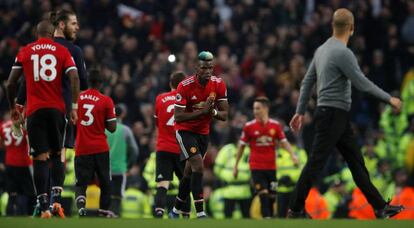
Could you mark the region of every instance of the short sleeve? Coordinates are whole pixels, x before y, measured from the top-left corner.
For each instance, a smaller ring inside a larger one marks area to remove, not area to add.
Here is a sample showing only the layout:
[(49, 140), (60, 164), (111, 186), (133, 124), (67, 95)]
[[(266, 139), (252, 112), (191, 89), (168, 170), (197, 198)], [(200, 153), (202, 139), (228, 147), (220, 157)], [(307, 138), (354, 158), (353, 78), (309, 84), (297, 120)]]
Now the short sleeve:
[(224, 100), (222, 101), (227, 101), (227, 90), (225, 82), (222, 80), (220, 80), (220, 83), (218, 85), (217, 96), (217, 100), (219, 101)]
[(156, 97), (154, 111), (154, 118), (158, 118), (159, 112), (159, 105), (160, 95)]
[(245, 125), (243, 128), (240, 139), (240, 143), (241, 145), (245, 145), (250, 141), (248, 133), (248, 126)]
[(183, 108), (185, 108), (187, 103), (186, 92), (185, 94), (184, 86), (180, 83), (177, 89), (176, 99), (175, 106)]
[(12, 69), (21, 69), (23, 67), (24, 55), (24, 48), (21, 48), (18, 53), (15, 59), (15, 61), (12, 67)]
[(67, 49), (62, 49), (64, 52), (64, 65), (65, 73), (66, 75), (69, 71), (73, 70), (77, 70), (77, 68), (74, 60), (70, 53)]
[(115, 121), (116, 119), (115, 109), (114, 104), (111, 98), (107, 97), (106, 108), (106, 116), (105, 118), (107, 122), (111, 121)]

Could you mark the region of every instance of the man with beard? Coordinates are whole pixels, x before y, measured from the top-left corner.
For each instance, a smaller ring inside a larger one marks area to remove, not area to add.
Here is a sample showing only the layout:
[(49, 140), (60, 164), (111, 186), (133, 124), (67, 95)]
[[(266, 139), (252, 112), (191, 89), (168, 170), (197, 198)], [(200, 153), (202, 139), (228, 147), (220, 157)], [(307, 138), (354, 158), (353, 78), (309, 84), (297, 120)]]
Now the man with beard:
[[(73, 43), (76, 39), (77, 33), (79, 30), (79, 26), (76, 14), (74, 12), (67, 10), (61, 10), (56, 12), (51, 12), (49, 20), (55, 26), (54, 37), (54, 41), (66, 47), (70, 53), (75, 63), (78, 70), (81, 91), (86, 90), (88, 87), (86, 77), (86, 68), (83, 54), (81, 48)], [(65, 155), (67, 150), (73, 150), (75, 138), (74, 125), (67, 121), (65, 128), (66, 129), (63, 149), (60, 158), (57, 157), (51, 158), (51, 162), (61, 170), (61, 177), (58, 183), (50, 183), (52, 200), (52, 214), (56, 215), (60, 217), (65, 217), (61, 204), (61, 194), (65, 177), (65, 168), (64, 164), (65, 160)], [(62, 94), (64, 98), (66, 109), (66, 118), (68, 121), (71, 110), (71, 90), (69, 81), (67, 77), (63, 77), (62, 84)], [(26, 101), (26, 86), (25, 80), (23, 80), (19, 89), (17, 101), (17, 105), (24, 105)]]

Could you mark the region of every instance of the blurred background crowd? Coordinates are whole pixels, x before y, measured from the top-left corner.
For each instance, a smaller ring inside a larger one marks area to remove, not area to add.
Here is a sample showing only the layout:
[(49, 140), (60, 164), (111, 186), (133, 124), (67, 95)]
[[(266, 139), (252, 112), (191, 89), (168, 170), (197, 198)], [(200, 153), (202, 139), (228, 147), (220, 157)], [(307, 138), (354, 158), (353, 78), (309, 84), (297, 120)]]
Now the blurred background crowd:
[[(358, 58), (361, 68), (368, 78), (386, 91), (403, 98), (404, 109), (398, 114), (388, 106), (353, 88), (352, 122), (365, 158), (368, 169), (375, 184), (384, 196), (396, 201), (414, 196), (414, 191), (409, 186), (414, 184), (414, 52), (414, 0), (180, 0), (73, 0), (69, 1), (31, 0), (1, 0), (0, 7), (0, 111), (2, 115), (8, 110), (4, 86), (19, 47), (35, 40), (33, 27), (41, 17), (58, 8), (71, 9), (77, 13), (80, 29), (75, 43), (83, 49), (87, 69), (94, 67), (99, 67), (107, 81), (102, 92), (111, 96), (115, 104), (124, 104), (128, 112), (122, 122), (131, 127), (139, 148), (139, 156), (128, 172), (128, 186), (142, 193), (143, 205), (138, 207), (142, 216), (151, 216), (151, 199), (155, 184), (153, 173), (156, 132), (153, 115), (155, 98), (158, 94), (169, 90), (168, 83), (170, 73), (180, 70), (190, 75), (194, 73), (196, 55), (202, 50), (211, 51), (215, 56), (214, 73), (226, 81), (230, 106), (230, 119), (226, 122), (216, 122), (212, 124), (211, 143), (205, 163), (207, 170), (204, 176), (205, 194), (209, 201), (209, 212), (215, 217), (234, 216), (224, 209), (224, 201), (232, 197), (228, 192), (233, 180), (226, 171), (232, 164), (233, 157), (219, 154), (232, 153), (228, 146), (237, 143), (243, 124), (252, 117), (252, 102), (257, 95), (266, 95), (273, 103), (269, 114), (282, 122), (291, 142), (296, 145), (297, 151), (304, 154), (303, 165), (312, 142), (313, 131), (312, 118), (315, 100), (311, 101), (306, 117), (306, 125), (299, 135), (290, 134), (287, 125), (295, 111), (301, 81), (316, 48), (331, 35), (331, 18), (334, 10), (341, 7), (349, 8), (355, 14), (356, 30), (349, 46)], [(370, 218), (374, 215), (366, 208), (364, 199), (359, 191), (353, 184), (352, 177), (338, 152), (330, 157), (330, 161), (313, 192), (314, 200), (307, 209), (315, 212), (320, 218), (339, 217)], [(278, 176), (281, 195), (292, 190), (301, 167), (293, 167), (284, 151), (278, 151)], [(236, 198), (251, 201), (252, 194), (247, 191)], [(255, 217), (255, 200), (253, 200), (250, 216)], [(4, 185), (4, 179), (0, 178), (0, 193)], [(236, 207), (235, 217), (241, 216)], [(73, 170), (68, 169), (68, 175), (73, 175)], [(4, 169), (0, 164), (0, 176)], [(249, 177), (244, 182), (249, 185)], [(411, 210), (414, 215), (414, 203)]]

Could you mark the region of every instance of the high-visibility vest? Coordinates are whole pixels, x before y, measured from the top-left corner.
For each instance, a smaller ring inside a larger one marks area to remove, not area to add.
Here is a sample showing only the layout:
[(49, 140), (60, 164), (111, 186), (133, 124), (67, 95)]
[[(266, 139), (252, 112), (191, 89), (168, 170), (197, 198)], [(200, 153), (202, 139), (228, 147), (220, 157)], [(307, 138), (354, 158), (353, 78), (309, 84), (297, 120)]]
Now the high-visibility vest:
[(349, 205), (349, 217), (357, 219), (374, 219), (376, 218), (372, 207), (368, 202), (362, 192), (359, 188), (355, 188), (352, 194), (352, 199)]
[(237, 144), (227, 144), (219, 151), (215, 161), (214, 168), (214, 172), (218, 179), (224, 184), (224, 188), (220, 188), (220, 192), (221, 196), (227, 199), (247, 199), (251, 197), (250, 180), (251, 175), (249, 167), (248, 158), (250, 153), (250, 149), (246, 146), (244, 152), (239, 162), (238, 169), (238, 176), (236, 180), (233, 175), (233, 170), (236, 162), (237, 150)]
[(391, 204), (398, 205), (403, 205), (405, 209), (401, 212), (392, 218), (395, 219), (414, 219), (414, 187), (403, 187), (402, 190), (395, 194), (391, 202)]
[(327, 204), (326, 200), (324, 198), (314, 186), (310, 191), (305, 202), (305, 208), (307, 212), (312, 218), (313, 219), (328, 219), (330, 215)]
[[(65, 151), (65, 158), (66, 156), (65, 165), (65, 175), (64, 186), (72, 187), (75, 185), (76, 179), (74, 167), (75, 154), (75, 150), (74, 149), (66, 148)], [(67, 188), (63, 189), (66, 190), (66, 189)]]
[(401, 147), (399, 147), (401, 139), (409, 125), (408, 121), (408, 117), (406, 113), (402, 112), (398, 114), (394, 114), (391, 106), (387, 105), (381, 115), (379, 124), (385, 135), (386, 149), (387, 154), (384, 157), (390, 160), (391, 166), (395, 168), (401, 166), (402, 160), (400, 155), (398, 155)]
[(277, 171), (276, 169), (277, 180), (281, 180), (283, 178), (288, 178), (290, 183), (287, 185), (281, 182), (278, 183), (277, 192), (285, 193), (292, 192), (299, 178), (301, 171), (306, 163), (307, 157), (306, 151), (292, 144), (292, 149), (298, 158), (300, 163), (299, 166), (295, 166), (293, 162), (289, 153), (283, 148), (279, 148), (276, 163)]
[(402, 106), (403, 111), (409, 115), (413, 115), (414, 113), (414, 68), (411, 68), (406, 74), (403, 81), (401, 89), (401, 96), (402, 100), (404, 103), (403, 108)]
[(216, 219), (223, 219), (225, 218), (224, 211), (224, 206), (223, 189), (221, 188), (217, 188), (219, 189), (215, 189), (210, 196), (208, 204), (213, 217)]
[(151, 216), (151, 206), (149, 202), (148, 198), (144, 193), (139, 190), (135, 188), (128, 188), (125, 192), (123, 198), (121, 206), (122, 214), (121, 212), (121, 217), (124, 218), (150, 218)]
[(76, 180), (76, 178), (74, 168), (75, 151), (74, 149), (66, 148), (65, 151), (65, 155), (66, 159), (65, 164), (65, 172), (64, 189), (62, 193), (62, 198), (71, 198), (75, 201), (75, 195), (74, 188)]
[(8, 194), (9, 193), (5, 192), (4, 193), (0, 195), (0, 215), (2, 216), (6, 216), (6, 212), (8, 201)]
[(414, 170), (414, 140), (412, 140), (408, 145), (406, 150), (405, 165), (405, 166), (410, 173)]
[(329, 189), (326, 193), (325, 191), (324, 197), (327, 203), (328, 209), (331, 218), (333, 216), (339, 203), (341, 202), (342, 196), (342, 195), (338, 193), (331, 189)]

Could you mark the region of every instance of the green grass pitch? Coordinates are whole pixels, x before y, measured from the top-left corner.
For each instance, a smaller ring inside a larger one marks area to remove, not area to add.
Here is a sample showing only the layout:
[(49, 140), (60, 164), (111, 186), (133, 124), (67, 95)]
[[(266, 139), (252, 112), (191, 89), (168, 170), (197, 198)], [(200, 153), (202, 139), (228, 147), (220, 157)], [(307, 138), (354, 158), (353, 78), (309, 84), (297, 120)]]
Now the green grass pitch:
[(198, 220), (194, 219), (188, 220), (176, 220), (136, 219), (116, 219), (90, 218), (80, 219), (76, 218), (64, 219), (54, 219), (46, 220), (27, 218), (0, 218), (0, 228), (84, 228), (105, 228), (109, 227), (120, 228), (203, 228), (265, 228), (269, 227), (276, 228), (292, 227), (305, 228), (365, 228), (374, 227), (372, 228), (390, 227), (397, 228), (414, 227), (414, 221), (377, 220), (371, 221), (341, 220), (287, 220), (283, 219), (261, 220), (216, 220), (212, 219)]

